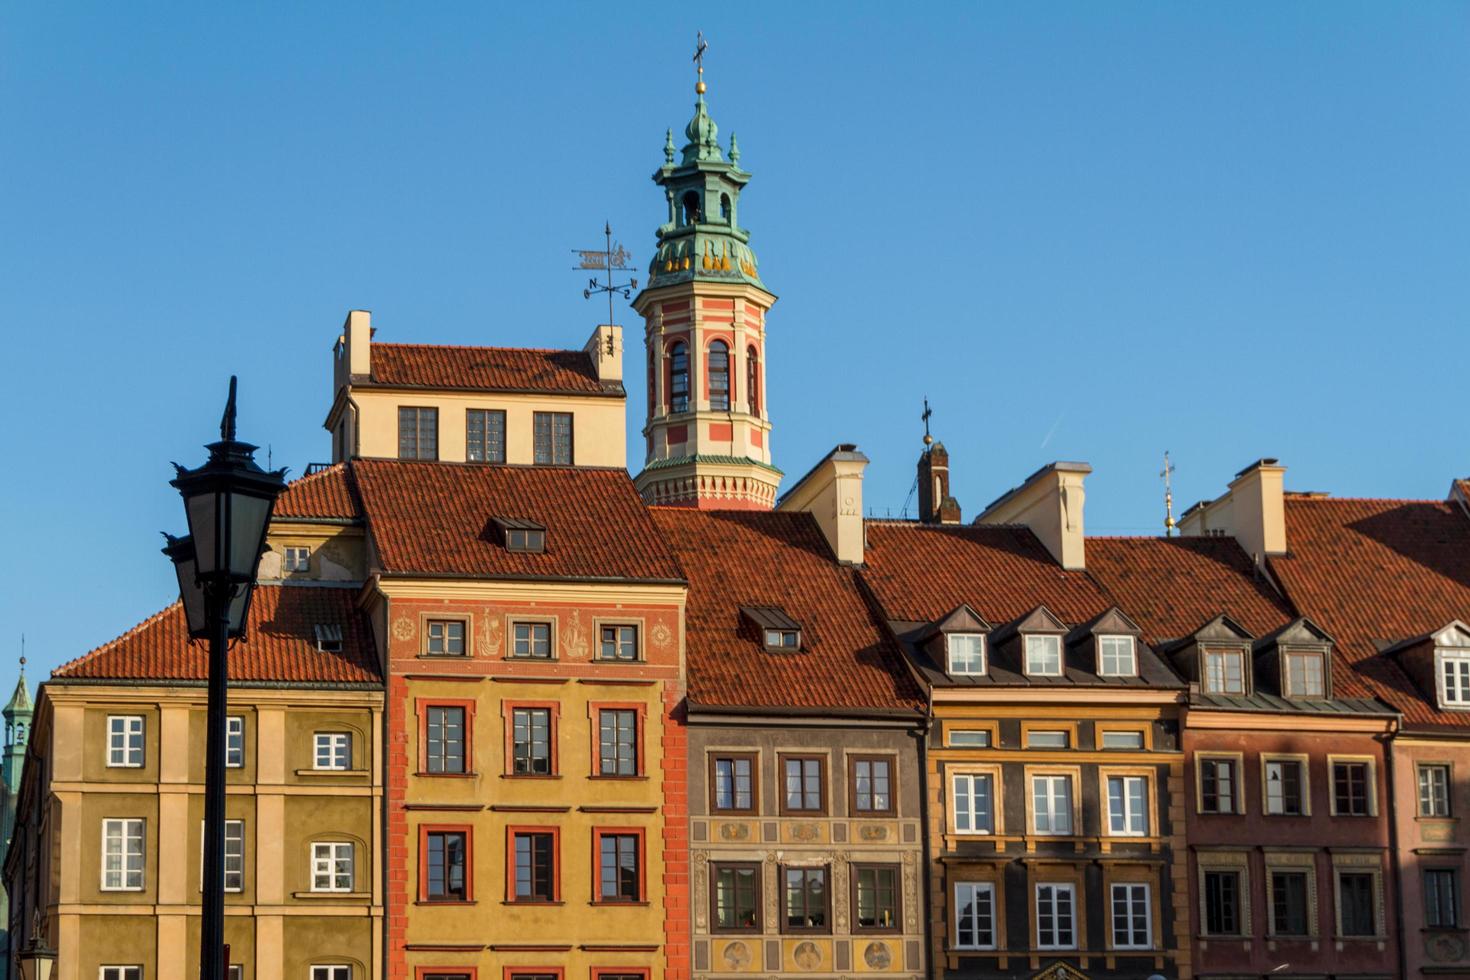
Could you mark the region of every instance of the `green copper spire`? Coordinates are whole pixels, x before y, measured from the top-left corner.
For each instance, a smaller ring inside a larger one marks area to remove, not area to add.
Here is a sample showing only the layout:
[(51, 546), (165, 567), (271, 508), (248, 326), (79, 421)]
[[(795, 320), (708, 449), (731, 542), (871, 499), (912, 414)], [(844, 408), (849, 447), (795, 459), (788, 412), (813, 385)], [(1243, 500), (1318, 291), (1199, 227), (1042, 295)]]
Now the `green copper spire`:
[(25, 676), (25, 659), (22, 655), (20, 659), (20, 674), (14, 691), (9, 701), (2, 711), (7, 720), (20, 713), (29, 714), (33, 711), (33, 704)]

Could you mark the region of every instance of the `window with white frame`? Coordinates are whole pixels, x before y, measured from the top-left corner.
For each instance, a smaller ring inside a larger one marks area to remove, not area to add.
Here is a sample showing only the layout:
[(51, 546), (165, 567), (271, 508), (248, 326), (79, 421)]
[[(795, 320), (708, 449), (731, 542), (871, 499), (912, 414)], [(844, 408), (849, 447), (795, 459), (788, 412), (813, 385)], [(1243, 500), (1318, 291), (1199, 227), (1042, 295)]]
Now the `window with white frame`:
[(1458, 648), (1446, 648), (1438, 651), (1441, 663), (1441, 694), (1443, 706), (1461, 708), (1470, 707), (1470, 649)]
[(1069, 883), (1048, 883), (1036, 885), (1036, 945), (1038, 949), (1071, 949), (1076, 947), (1074, 915), (1075, 909), (1075, 887)]
[(946, 636), (946, 647), (948, 663), (948, 673), (955, 675), (982, 675), (986, 672), (985, 639), (984, 634), (972, 633), (951, 633)]
[(1319, 698), (1325, 696), (1325, 671), (1322, 652), (1316, 651), (1291, 651), (1285, 653), (1287, 690), (1286, 696), (1292, 698)]
[(1068, 835), (1073, 832), (1072, 795), (1071, 777), (1066, 775), (1037, 775), (1032, 777), (1033, 821), (1033, 830), (1036, 834), (1053, 835)]
[(1209, 694), (1245, 694), (1245, 669), (1243, 652), (1239, 650), (1207, 650), (1203, 652), (1202, 692)]
[(1447, 817), (1451, 815), (1450, 794), (1450, 767), (1446, 764), (1420, 764), (1418, 768), (1418, 783), (1419, 815), (1427, 817)]
[(139, 965), (106, 965), (100, 967), (99, 976), (100, 980), (143, 980), (143, 967)]
[(142, 767), (144, 763), (144, 719), (140, 716), (121, 716), (108, 716), (108, 746), (107, 767)]
[(1145, 883), (1116, 883), (1111, 885), (1112, 937), (1112, 949), (1152, 949), (1149, 886)]
[(990, 834), (994, 832), (994, 815), (993, 780), (991, 774), (955, 773), (952, 778), (953, 824), (955, 832), (961, 834)]
[(244, 766), (244, 718), (240, 716), (229, 716), (227, 720), (226, 759), (226, 766), (232, 768), (240, 768)]
[(1042, 635), (1026, 635), (1024, 638), (1026, 673), (1031, 675), (1058, 676), (1062, 675), (1061, 652), (1061, 636), (1044, 634)]
[(310, 548), (303, 546), (288, 546), (284, 548), (283, 570), (287, 572), (305, 572), (310, 570)]
[(342, 964), (316, 964), (311, 966), (310, 980), (352, 980), (352, 966)]
[(312, 870), (311, 892), (349, 892), (353, 891), (354, 865), (354, 848), (351, 842), (328, 842), (318, 841), (311, 844)]
[(1146, 777), (1141, 776), (1108, 776), (1107, 789), (1110, 835), (1145, 836), (1148, 832), (1148, 811), (1147, 806), (1148, 790)]
[(318, 770), (347, 770), (351, 768), (351, 734), (342, 732), (320, 732), (315, 734), (314, 768)]
[(103, 820), (102, 831), (102, 873), (101, 888), (105, 891), (130, 890), (142, 890), (144, 886), (145, 863), (144, 820), (132, 818), (108, 818)]
[[(244, 883), (244, 822), (240, 820), (226, 820), (225, 824), (224, 889), (228, 892), (242, 892)], [(205, 825), (201, 820), (201, 838), (200, 887), (202, 892), (204, 886), (205, 844), (204, 837)]]
[(1135, 638), (1127, 635), (1106, 635), (1098, 637), (1100, 660), (1100, 675), (1105, 676), (1136, 676), (1137, 672)]
[(955, 884), (955, 949), (991, 949), (995, 947), (994, 896), (994, 884), (987, 882), (979, 883), (964, 882)]

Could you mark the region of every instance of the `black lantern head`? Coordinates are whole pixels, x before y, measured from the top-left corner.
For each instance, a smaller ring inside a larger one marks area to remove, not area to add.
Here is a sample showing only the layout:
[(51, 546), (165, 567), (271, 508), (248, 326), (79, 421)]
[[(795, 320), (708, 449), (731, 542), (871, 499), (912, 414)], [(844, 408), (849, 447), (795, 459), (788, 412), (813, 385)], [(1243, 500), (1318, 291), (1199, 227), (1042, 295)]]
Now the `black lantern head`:
[(193, 638), (200, 639), (207, 637), (207, 628), (204, 589), (198, 578), (192, 538), (188, 536), (178, 537), (162, 532), (167, 542), (162, 551), (174, 564), (189, 634)]

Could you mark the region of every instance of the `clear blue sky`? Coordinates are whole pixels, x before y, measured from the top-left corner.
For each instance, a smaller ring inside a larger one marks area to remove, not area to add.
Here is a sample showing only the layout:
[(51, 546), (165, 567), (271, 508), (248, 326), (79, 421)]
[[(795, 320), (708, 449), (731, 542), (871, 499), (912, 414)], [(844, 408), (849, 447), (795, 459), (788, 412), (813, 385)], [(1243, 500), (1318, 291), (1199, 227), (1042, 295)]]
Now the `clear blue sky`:
[[(1470, 5), (1437, 3), (742, 5), (357, 4), (14, 4), (0, 6), (0, 314), (7, 359), (0, 391), (13, 474), (0, 491), (8, 541), (0, 578), (0, 682), (8, 692), (22, 630), (34, 663), (46, 669), (116, 635), (176, 595), (157, 531), (184, 527), (168, 461), (197, 463), (217, 421), (229, 372), (241, 375), (242, 433), (296, 471), (328, 456), (329, 349), (348, 308), (371, 308), (380, 340), (577, 347), (605, 313), (581, 296), (569, 249), (597, 244), (604, 218), (643, 263), (663, 208), (653, 183), (666, 129), (690, 117), (694, 30), (709, 36), (710, 106), (724, 138), (734, 128), (753, 179), (741, 206), (768, 283), (782, 298), (770, 317), (769, 376), (776, 462), (796, 477), (837, 441), (855, 441), (871, 456), (866, 504), (897, 515), (912, 482), (922, 397), (930, 397), (967, 519), (1047, 460), (1090, 461), (1087, 529), (1097, 533), (1153, 533), (1161, 519), (1160, 454), (1172, 450), (1181, 505), (1220, 492), (1236, 469), (1262, 454), (1282, 458), (1290, 487), (1353, 495), (1439, 497), (1470, 465), (1464, 380), (1470, 295)], [(629, 447), (641, 445), (641, 357), (632, 356)]]

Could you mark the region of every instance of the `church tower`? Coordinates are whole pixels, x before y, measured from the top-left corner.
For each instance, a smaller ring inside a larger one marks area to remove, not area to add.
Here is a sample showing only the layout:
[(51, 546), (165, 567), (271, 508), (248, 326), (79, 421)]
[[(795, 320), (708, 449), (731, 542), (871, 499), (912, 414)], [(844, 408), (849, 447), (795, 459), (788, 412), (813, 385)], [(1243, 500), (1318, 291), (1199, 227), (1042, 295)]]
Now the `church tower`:
[(656, 230), (657, 246), (646, 286), (632, 303), (644, 320), (647, 366), (646, 464), (635, 482), (646, 503), (714, 509), (771, 509), (782, 474), (772, 464), (765, 372), (766, 315), (777, 298), (763, 285), (748, 231), (740, 225), (739, 196), (752, 175), (740, 168), (740, 150), (732, 132), (726, 159), (705, 101), (701, 63), (694, 114), (685, 129), (687, 144), (678, 152), (670, 129), (664, 150), (665, 162), (652, 178), (666, 193), (667, 221)]
[[(17, 801), (34, 708), (24, 672), (25, 659), (22, 655), (20, 662), (20, 676), (11, 698), (0, 713), (4, 719), (4, 741), (3, 754), (0, 758), (0, 865), (7, 855), (15, 824)], [(9, 896), (0, 885), (0, 979), (9, 976), (11, 938), (8, 933), (10, 914)]]

